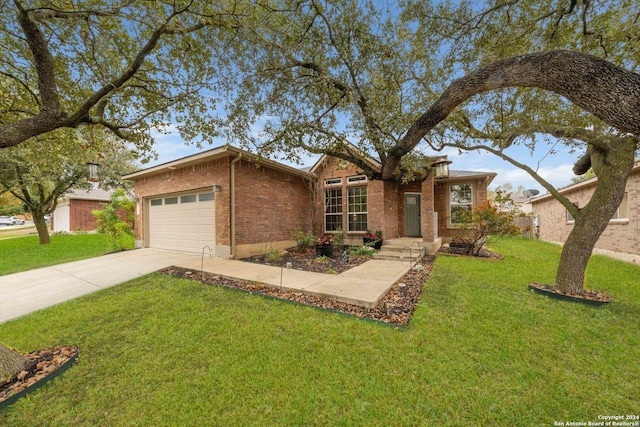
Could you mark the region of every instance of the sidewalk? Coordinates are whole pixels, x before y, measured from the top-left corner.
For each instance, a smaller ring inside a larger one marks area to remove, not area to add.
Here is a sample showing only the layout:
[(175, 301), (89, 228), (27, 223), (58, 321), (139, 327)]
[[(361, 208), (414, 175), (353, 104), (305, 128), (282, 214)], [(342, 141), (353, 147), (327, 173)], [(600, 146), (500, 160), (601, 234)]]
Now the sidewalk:
[[(204, 258), (203, 271), (234, 279), (239, 279), (252, 282), (258, 282), (288, 290), (298, 290), (308, 294), (327, 298), (368, 308), (374, 307), (386, 293), (392, 285), (408, 271), (410, 267), (408, 262), (404, 262), (384, 260), (370, 260), (343, 273), (335, 275), (303, 271), (219, 258)], [(200, 260), (173, 265), (200, 271)]]
[[(0, 277), (0, 323), (7, 321), (62, 302), (134, 279), (172, 265), (200, 271), (202, 255), (150, 249), (139, 249), (42, 268)], [(372, 260), (338, 275), (307, 272), (219, 258), (204, 258), (203, 271), (231, 278), (259, 282), (366, 307), (374, 307), (393, 284), (409, 270), (409, 264), (404, 262), (380, 260)]]

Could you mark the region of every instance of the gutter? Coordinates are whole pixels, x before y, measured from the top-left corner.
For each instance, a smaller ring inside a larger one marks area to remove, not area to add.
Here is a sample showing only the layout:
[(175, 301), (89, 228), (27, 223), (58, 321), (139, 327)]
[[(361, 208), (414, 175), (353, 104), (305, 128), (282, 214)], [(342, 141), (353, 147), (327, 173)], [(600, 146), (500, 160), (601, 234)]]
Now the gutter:
[(237, 157), (232, 160), (230, 164), (231, 165), (230, 190), (230, 239), (231, 237), (230, 259), (234, 259), (236, 252), (236, 231), (235, 220), (236, 222), (235, 205), (235, 164), (239, 162), (243, 156), (243, 152), (240, 152)]

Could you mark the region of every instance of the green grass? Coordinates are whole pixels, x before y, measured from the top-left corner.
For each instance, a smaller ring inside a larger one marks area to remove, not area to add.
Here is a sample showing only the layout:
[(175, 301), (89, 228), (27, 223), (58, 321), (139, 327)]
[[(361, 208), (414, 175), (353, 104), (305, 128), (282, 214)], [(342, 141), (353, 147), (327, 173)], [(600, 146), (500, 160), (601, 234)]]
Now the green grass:
[(0, 240), (0, 276), (4, 275), (51, 265), (99, 256), (107, 252), (108, 244), (106, 236), (102, 234), (80, 234), (78, 235), (52, 235), (50, 245), (39, 245), (38, 236), (32, 235)]
[(507, 239), (493, 244), (506, 258), (502, 261), (475, 260), (458, 257), (439, 257), (408, 329), (401, 330), (327, 312), (157, 274), (151, 275), (0, 325), (0, 340), (23, 351), (64, 344), (77, 344), (82, 349), (78, 364), (52, 383), (0, 413), (0, 425), (143, 426), (255, 425), (416, 426), (426, 425), (513, 426), (554, 425), (554, 421), (598, 421), (598, 415), (638, 414), (640, 293), (640, 268), (602, 257), (594, 257), (588, 269), (588, 287), (608, 292), (615, 300), (603, 309), (549, 299), (525, 290), (529, 281), (552, 282), (560, 248), (540, 242)]

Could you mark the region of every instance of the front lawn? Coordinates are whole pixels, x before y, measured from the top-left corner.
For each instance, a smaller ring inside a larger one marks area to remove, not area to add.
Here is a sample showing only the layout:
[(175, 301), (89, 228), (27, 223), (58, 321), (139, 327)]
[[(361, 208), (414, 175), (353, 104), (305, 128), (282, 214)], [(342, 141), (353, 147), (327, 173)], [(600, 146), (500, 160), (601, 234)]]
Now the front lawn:
[(0, 325), (0, 341), (22, 351), (73, 343), (82, 349), (78, 364), (46, 387), (0, 412), (0, 425), (22, 426), (41, 425), (165, 425), (169, 426), (224, 425), (236, 426), (295, 425), (394, 426), (417, 425), (479, 425), (548, 426), (558, 422), (597, 422), (599, 415), (638, 414), (640, 294), (640, 267), (594, 256), (588, 271), (589, 286), (610, 294), (615, 300), (603, 309), (548, 299), (525, 289), (529, 281), (552, 282), (560, 248), (543, 242), (510, 239), (497, 242), (493, 248), (505, 256), (503, 262), (439, 256), (408, 329), (400, 330), (332, 313), (159, 274), (154, 274)]
[(38, 235), (32, 235), (0, 240), (0, 276), (4, 275), (67, 262), (99, 256), (105, 254), (108, 249), (107, 237), (103, 234), (80, 234), (76, 235), (52, 235), (50, 245), (39, 245)]

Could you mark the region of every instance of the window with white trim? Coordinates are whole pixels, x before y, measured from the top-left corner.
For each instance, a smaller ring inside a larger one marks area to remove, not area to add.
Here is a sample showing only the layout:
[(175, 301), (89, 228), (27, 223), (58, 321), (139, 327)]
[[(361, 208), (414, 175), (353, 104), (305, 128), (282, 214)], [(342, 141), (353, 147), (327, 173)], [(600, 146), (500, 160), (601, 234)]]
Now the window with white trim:
[(338, 231), (342, 229), (342, 219), (343, 215), (342, 202), (342, 187), (330, 188), (325, 189), (325, 231)]
[(325, 186), (337, 186), (342, 184), (342, 179), (340, 178), (331, 178), (325, 180)]
[(627, 193), (625, 193), (622, 200), (613, 217), (612, 216), (612, 220), (621, 219), (628, 219), (629, 215), (629, 211)]
[(362, 183), (367, 182), (367, 177), (364, 175), (358, 175), (356, 176), (352, 176), (347, 178), (347, 184), (351, 184)]
[(348, 187), (348, 232), (365, 232), (368, 228), (367, 223), (368, 219), (367, 208), (367, 186), (355, 186), (353, 187)]
[(571, 223), (572, 223), (576, 220), (574, 218), (568, 209), (566, 211), (566, 222)]
[(458, 184), (449, 186), (449, 217), (451, 225), (458, 225), (462, 224), (460, 217), (462, 212), (473, 209), (473, 184)]

